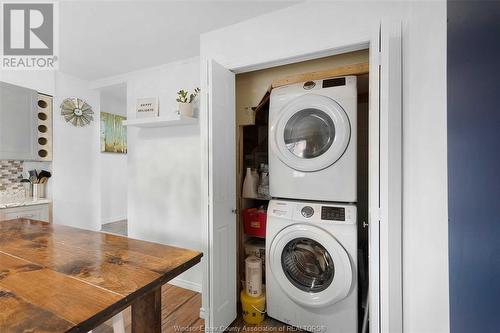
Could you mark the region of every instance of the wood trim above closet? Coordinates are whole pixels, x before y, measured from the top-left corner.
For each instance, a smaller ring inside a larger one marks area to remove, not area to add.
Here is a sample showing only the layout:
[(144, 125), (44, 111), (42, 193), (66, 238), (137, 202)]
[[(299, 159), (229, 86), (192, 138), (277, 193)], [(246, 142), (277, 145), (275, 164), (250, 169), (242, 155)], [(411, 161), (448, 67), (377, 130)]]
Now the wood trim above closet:
[(309, 81), (314, 80), (320, 80), (332, 77), (340, 76), (355, 75), (360, 75), (369, 73), (369, 62), (364, 62), (335, 68), (326, 70), (306, 73), (293, 75), (273, 80), (272, 83), (272, 88), (275, 88), (291, 84)]

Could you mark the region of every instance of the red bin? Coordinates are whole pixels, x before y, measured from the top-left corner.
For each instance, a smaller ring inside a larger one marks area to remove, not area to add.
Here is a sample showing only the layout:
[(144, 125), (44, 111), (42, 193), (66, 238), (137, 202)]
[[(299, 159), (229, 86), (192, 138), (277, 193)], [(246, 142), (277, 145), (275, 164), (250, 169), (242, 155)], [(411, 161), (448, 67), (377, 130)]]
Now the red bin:
[(251, 208), (243, 210), (244, 230), (245, 234), (249, 236), (259, 237), (264, 238), (266, 233), (266, 227), (267, 215), (264, 209)]

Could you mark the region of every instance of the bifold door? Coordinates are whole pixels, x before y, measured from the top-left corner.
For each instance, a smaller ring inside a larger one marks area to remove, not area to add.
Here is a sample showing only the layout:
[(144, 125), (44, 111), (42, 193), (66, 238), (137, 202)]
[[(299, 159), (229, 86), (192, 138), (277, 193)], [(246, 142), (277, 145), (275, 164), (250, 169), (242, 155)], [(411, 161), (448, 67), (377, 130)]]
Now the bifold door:
[(235, 106), (235, 74), (215, 62), (211, 61), (208, 65), (208, 76), (210, 93), (208, 102), (209, 118), (209, 271), (209, 319), (207, 325), (211, 330), (221, 330), (231, 324), (236, 318), (237, 297), (236, 292), (236, 217), (235, 213), (236, 201), (236, 179)]
[[(380, 27), (379, 48), (378, 54), (372, 53), (373, 46), (370, 50), (370, 126), (369, 161), (369, 207), (370, 211), (369, 230), (370, 302), (370, 332), (403, 332), (402, 323), (402, 92), (402, 49), (401, 22), (382, 22)], [(371, 94), (378, 91), (376, 96)]]

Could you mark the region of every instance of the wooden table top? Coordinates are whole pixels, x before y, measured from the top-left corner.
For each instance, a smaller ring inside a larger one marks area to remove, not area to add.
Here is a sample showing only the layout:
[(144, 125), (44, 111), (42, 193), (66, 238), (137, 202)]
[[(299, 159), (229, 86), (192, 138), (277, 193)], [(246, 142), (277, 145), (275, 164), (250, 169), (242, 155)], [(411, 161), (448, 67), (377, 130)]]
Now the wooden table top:
[(18, 219), (9, 221), (0, 222), (0, 332), (87, 332), (121, 311), (142, 296), (150, 292), (201, 261), (202, 254), (195, 251), (126, 238), (119, 236), (26, 219)]

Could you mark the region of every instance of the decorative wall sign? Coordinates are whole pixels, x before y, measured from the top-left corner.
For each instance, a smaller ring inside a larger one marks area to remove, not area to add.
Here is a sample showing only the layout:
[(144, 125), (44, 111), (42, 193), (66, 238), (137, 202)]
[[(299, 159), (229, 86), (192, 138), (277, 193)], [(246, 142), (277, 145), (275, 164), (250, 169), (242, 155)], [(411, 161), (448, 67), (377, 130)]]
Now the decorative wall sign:
[(158, 97), (151, 97), (149, 98), (141, 98), (137, 99), (136, 108), (136, 118), (158, 117), (159, 113), (159, 102)]
[(120, 153), (127, 154), (127, 132), (126, 127), (124, 127), (122, 123), (127, 118), (125, 117), (104, 112), (100, 113), (101, 130), (101, 152), (105, 152)]
[(93, 119), (93, 115), (94, 113), (90, 105), (81, 99), (73, 97), (64, 100), (61, 105), (61, 115), (64, 116), (65, 120), (75, 126), (80, 126), (82, 127), (88, 125)]

